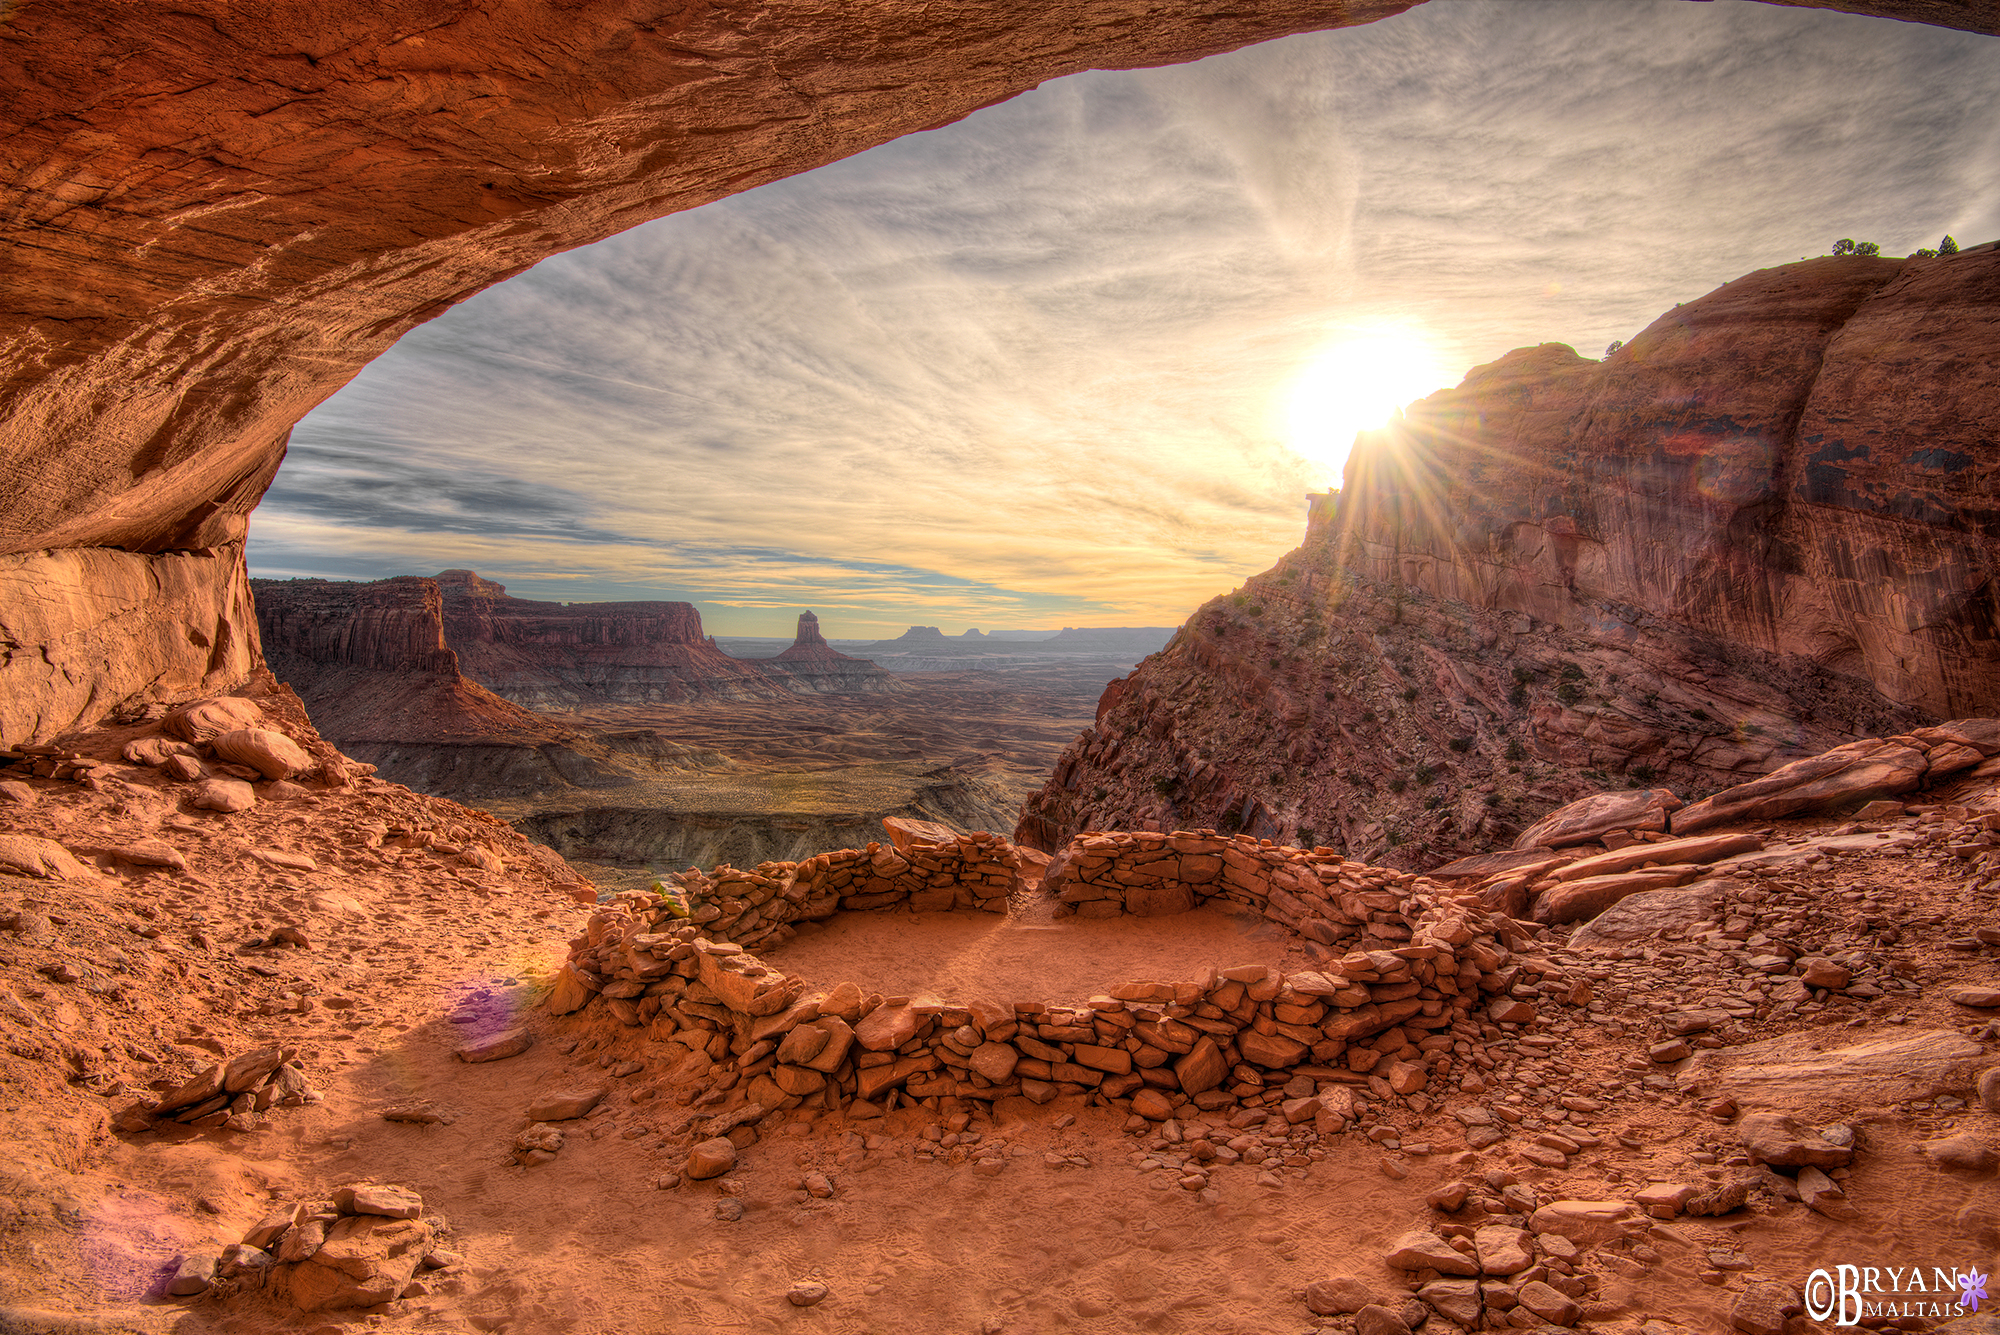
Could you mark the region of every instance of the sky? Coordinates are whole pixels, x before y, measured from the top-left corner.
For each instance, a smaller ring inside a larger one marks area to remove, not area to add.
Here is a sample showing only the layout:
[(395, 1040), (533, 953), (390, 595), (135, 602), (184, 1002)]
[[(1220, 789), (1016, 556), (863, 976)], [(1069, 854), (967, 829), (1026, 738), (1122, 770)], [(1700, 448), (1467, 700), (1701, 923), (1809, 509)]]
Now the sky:
[(654, 598), (695, 602), (711, 634), (787, 636), (806, 607), (832, 638), (871, 639), (920, 623), (946, 630), (1178, 624), (1195, 606), (1268, 566), (1303, 538), (1306, 493), (1334, 486), (1356, 411), (1421, 396), (1518, 347), (1555, 340), (1594, 358), (1668, 309), (1755, 269), (1827, 252), (1839, 237), (1878, 241), (1885, 254), (2000, 238), (2000, 40), (1885, 20), (1727, 0), (1433, 0), (1402, 16), (1155, 70), (1081, 73), (930, 132), (556, 256), (416, 329), (297, 425), (286, 462), (250, 527), (252, 575), (369, 579), (470, 567), (525, 597), (572, 601)]

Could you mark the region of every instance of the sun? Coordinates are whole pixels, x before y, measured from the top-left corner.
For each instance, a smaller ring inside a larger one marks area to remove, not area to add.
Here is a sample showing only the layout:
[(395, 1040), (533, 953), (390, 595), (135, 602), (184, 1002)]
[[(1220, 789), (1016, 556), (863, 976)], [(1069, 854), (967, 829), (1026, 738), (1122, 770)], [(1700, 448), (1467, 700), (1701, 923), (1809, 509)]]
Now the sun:
[(1397, 325), (1346, 331), (1315, 353), (1293, 382), (1288, 402), (1287, 443), (1294, 452), (1322, 468), (1337, 486), (1357, 432), (1384, 427), (1399, 408), (1448, 384), (1448, 375), (1434, 347), (1419, 332)]

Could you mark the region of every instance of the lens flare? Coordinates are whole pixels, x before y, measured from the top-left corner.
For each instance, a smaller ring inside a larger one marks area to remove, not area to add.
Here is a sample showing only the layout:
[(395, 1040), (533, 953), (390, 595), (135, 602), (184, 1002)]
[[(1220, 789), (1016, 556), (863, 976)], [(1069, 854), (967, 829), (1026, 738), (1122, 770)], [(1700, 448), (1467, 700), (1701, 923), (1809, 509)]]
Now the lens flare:
[(1337, 485), (1357, 433), (1385, 426), (1402, 406), (1449, 384), (1449, 377), (1435, 348), (1419, 331), (1399, 326), (1380, 326), (1347, 331), (1319, 350), (1300, 372), (1289, 393), (1287, 436), (1290, 449), (1323, 469)]

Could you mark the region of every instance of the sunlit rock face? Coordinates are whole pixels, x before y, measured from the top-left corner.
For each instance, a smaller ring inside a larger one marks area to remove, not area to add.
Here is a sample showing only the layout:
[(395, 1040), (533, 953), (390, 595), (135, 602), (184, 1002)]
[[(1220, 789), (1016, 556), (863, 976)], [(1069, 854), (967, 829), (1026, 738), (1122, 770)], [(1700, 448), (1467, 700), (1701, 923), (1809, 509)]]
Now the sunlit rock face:
[(603, 743), (509, 701), (462, 673), (460, 655), (447, 645), (441, 581), (415, 576), (364, 583), (309, 579), (252, 581), (263, 648), (272, 672), (298, 694), (322, 735), (355, 759), (376, 764), (385, 777), (429, 792), (466, 798), (617, 786), (630, 782)]
[(1556, 344), (1514, 351), (1358, 443), (1340, 495), (1315, 505), (1304, 545), (1242, 591), (1199, 610), (1164, 653), (1108, 692), (1096, 727), (1071, 748), (1023, 815), (1021, 839), (1051, 847), (1078, 830), (1150, 823), (1243, 828), (1408, 863), (1511, 835), (1547, 808), (1600, 788), (1661, 783), (1690, 799), (1855, 738), (1891, 735), (1939, 718), (2000, 713), (2000, 456), (1990, 428), (2000, 396), (2000, 252), (1928, 260), (1828, 258), (1758, 272), (1671, 311), (1601, 364)]
[[(1142, 7), (1127, 0), (1054, 0), (925, 11), (874, 0), (802, 11), (521, 0), (496, 7), (457, 0), (341, 7), (296, 0), (192, 0), (171, 10), (45, 0), (8, 6), (0, 26), (0, 178), (11, 235), (0, 319), (0, 555), (75, 548), (214, 553), (217, 568), (198, 615), (223, 610), (243, 574), (227, 569), (296, 421), (413, 326), (553, 253), (948, 122), (1049, 79), (1083, 70), (1174, 63), (1299, 31), (1365, 23), (1409, 8), (1415, 0), (1255, 0)], [(1, 743), (101, 714), (126, 690), (103, 637), (86, 609), (44, 621), (53, 639), (20, 644), (19, 654), (69, 660), (0, 721)], [(1871, 0), (1838, 8), (1985, 31), (1991, 16), (1945, 0)], [(120, 618), (139, 638), (168, 638), (192, 603), (178, 596)], [(255, 642), (239, 618), (214, 663), (255, 656)], [(166, 682), (213, 674), (178, 648)]]
[(666, 601), (611, 602), (567, 604), (508, 597), (504, 587), (468, 571), (445, 571), (436, 578), (443, 598), (445, 640), (458, 652), (464, 672), (503, 697), (530, 708), (563, 708), (586, 704), (675, 702), (705, 697), (739, 699), (783, 694), (752, 666), (723, 654), (703, 633), (699, 613), (692, 604)]
[(1458, 390), (1434, 396), (1359, 449), (1335, 527), (1343, 565), (1366, 577), (1481, 607), (1517, 610), (1567, 629), (1598, 635), (1647, 615), (1870, 680), (1890, 700), (1945, 717), (2000, 710), (2000, 463), (1991, 423), (2000, 404), (2000, 253), (1939, 260), (1822, 259), (1758, 272), (1669, 312), (1600, 365), (1556, 345), (1519, 351), (1472, 373)]

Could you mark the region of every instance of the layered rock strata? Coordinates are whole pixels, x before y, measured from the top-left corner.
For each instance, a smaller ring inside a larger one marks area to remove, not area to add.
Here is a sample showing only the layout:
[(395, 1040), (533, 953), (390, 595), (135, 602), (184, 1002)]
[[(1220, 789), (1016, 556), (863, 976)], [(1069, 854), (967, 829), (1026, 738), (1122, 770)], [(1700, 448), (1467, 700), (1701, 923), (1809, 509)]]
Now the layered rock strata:
[(1843, 743), (2000, 708), (2000, 463), (1983, 425), (2000, 393), (1989, 328), (2000, 309), (2000, 253), (1935, 260), (1821, 259), (1758, 272), (1669, 312), (1602, 364), (1555, 344), (1515, 352), (1415, 406), (1394, 427), (1358, 440), (1342, 493), (1314, 500), (1305, 544), (1239, 591), (1200, 608), (1166, 650), (1105, 692), (1096, 726), (1078, 739), (1025, 809), (1016, 837), (1046, 850), (1091, 827), (1211, 824), (1413, 865), (1516, 835), (1545, 809), (1622, 779), (1702, 795)]
[(426, 791), (471, 797), (622, 785), (630, 781), (606, 745), (503, 699), (461, 673), (459, 656), (445, 643), (442, 594), (436, 581), (411, 576), (363, 584), (319, 580), (255, 581), (256, 612), (271, 669), (297, 691), (320, 729), (346, 753), (377, 766), (386, 777)]
[(699, 698), (742, 699), (775, 696), (784, 689), (752, 665), (724, 654), (703, 631), (698, 610), (689, 603), (654, 601), (567, 604), (509, 597), (504, 586), (464, 570), (447, 570), (434, 580), (442, 598), (445, 641), (459, 654), (462, 671), (503, 698), (533, 709), (568, 708), (586, 704), (676, 702)]

